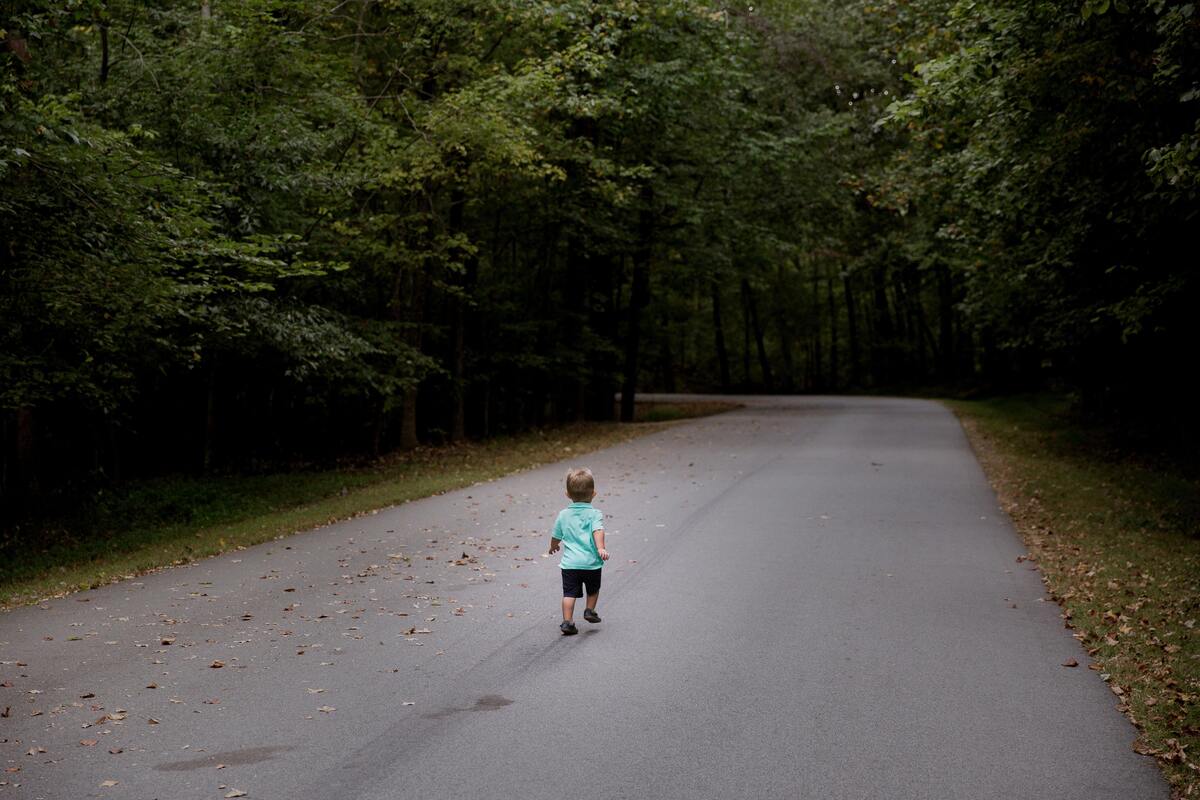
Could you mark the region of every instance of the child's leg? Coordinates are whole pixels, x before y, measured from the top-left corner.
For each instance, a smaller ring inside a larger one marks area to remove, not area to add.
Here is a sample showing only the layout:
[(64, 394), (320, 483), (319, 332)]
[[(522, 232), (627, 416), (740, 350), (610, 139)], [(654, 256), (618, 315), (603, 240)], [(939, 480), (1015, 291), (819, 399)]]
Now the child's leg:
[(602, 572), (600, 569), (588, 571), (585, 581), (587, 594), (586, 609), (595, 611), (601, 586)]
[[(564, 621), (572, 621), (576, 598), (572, 597), (563, 597), (562, 602), (562, 611)], [(591, 602), (590, 597), (588, 602)]]

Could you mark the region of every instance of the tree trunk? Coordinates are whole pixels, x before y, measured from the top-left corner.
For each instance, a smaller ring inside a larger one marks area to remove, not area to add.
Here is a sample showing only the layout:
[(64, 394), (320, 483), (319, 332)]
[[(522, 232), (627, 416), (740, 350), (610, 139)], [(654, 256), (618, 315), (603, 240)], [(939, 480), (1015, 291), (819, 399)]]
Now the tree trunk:
[(942, 380), (952, 380), (955, 376), (956, 359), (954, 351), (954, 303), (952, 279), (949, 269), (944, 265), (938, 265), (936, 272), (938, 291), (938, 302), (939, 348), (938, 371)]
[[(408, 309), (408, 320), (411, 326), (407, 335), (408, 344), (419, 350), (422, 342), (422, 328), (424, 305), (424, 276), (414, 269), (410, 277), (410, 287)], [(400, 434), (400, 447), (405, 450), (419, 446), (417, 418), (418, 386), (414, 385), (406, 389), (403, 394)], [(402, 313), (399, 307), (397, 313)]]
[[(465, 374), (466, 352), (465, 340), (466, 312), (466, 295), (471, 289), (477, 269), (473, 255), (462, 253), (463, 275), (457, 282), (460, 292), (451, 296), (452, 335), (453, 351), (451, 361), (451, 378), (453, 397), (451, 441), (460, 442), (466, 437), (465, 412)], [(449, 229), (452, 236), (462, 233), (466, 198), (461, 186), (456, 186), (452, 193), (449, 217)]]
[(849, 273), (845, 272), (842, 276), (845, 303), (847, 312), (850, 353), (850, 385), (856, 387), (860, 384), (860, 345), (857, 321), (857, 312)]
[(814, 263), (812, 267), (812, 318), (811, 323), (813, 334), (813, 387), (819, 390), (824, 389), (825, 385), (823, 364), (822, 341), (821, 298), (820, 299), (818, 271)]
[[(573, 347), (580, 341), (586, 312), (586, 281), (590, 268), (590, 261), (584, 252), (582, 241), (573, 231), (567, 238), (567, 250), (565, 284), (565, 312), (563, 329), (566, 343)], [(585, 376), (581, 372), (570, 375), (565, 400), (570, 406), (570, 418), (579, 422), (586, 418), (586, 401), (587, 397)]]
[(375, 416), (372, 433), (372, 453), (376, 457), (381, 456), (383, 438), (386, 430), (387, 410), (387, 404), (386, 399), (381, 399), (375, 409)]
[(23, 406), (16, 410), (15, 449), (16, 485), (19, 491), (29, 494), (36, 493), (38, 485), (38, 473), (36, 459), (36, 438), (35, 413), (33, 407)]
[[(780, 353), (785, 371), (782, 380), (782, 389), (789, 393), (795, 390), (795, 368), (792, 347), (792, 332), (790, 328), (788, 316), (783, 302), (777, 300), (772, 305), (774, 309), (774, 317), (780, 344)], [(778, 297), (782, 294), (787, 283), (785, 272), (785, 261), (781, 258), (778, 263), (776, 292)]]
[(773, 391), (774, 387), (773, 375), (765, 348), (764, 339), (758, 316), (756, 300), (748, 279), (742, 278), (742, 291), (746, 301), (756, 345), (763, 382), (768, 392)]
[(643, 206), (639, 216), (639, 244), (633, 255), (633, 271), (625, 354), (625, 367), (621, 403), (621, 422), (632, 422), (634, 418), (635, 396), (638, 380), (641, 312), (649, 302), (649, 275), (653, 226), (652, 204), (654, 192), (647, 186), (642, 192)]
[(838, 323), (833, 286), (834, 281), (831, 275), (826, 278), (827, 300), (829, 313), (830, 335), (830, 365), (829, 386), (834, 389), (840, 387), (838, 340)]
[(216, 367), (215, 363), (209, 369), (206, 394), (205, 419), (205, 425), (203, 441), (202, 466), (203, 473), (208, 474), (215, 459), (215, 442), (217, 430), (216, 403)]
[(742, 290), (741, 294), (742, 326), (743, 331), (742, 364), (743, 371), (742, 380), (743, 385), (748, 390), (752, 383), (750, 345), (751, 338), (748, 299), (746, 293)]
[(676, 392), (675, 368), (674, 361), (670, 340), (670, 331), (669, 326), (664, 326), (666, 329), (661, 340), (660, 359), (664, 391), (672, 394)]
[(872, 271), (874, 308), (872, 316), (873, 324), (873, 333), (871, 345), (872, 357), (872, 374), (875, 382), (890, 382), (892, 371), (889, 362), (885, 355), (885, 348), (893, 343), (893, 329), (887, 294), (885, 266), (878, 266)]
[(720, 289), (718, 282), (714, 279), (712, 283), (712, 301), (714, 336), (722, 391), (728, 393), (731, 388), (729, 361), (726, 346), (721, 314)]
[(400, 445), (401, 449), (409, 450), (417, 447), (419, 443), (417, 432), (417, 417), (416, 408), (418, 392), (416, 386), (405, 390), (403, 395), (400, 432)]

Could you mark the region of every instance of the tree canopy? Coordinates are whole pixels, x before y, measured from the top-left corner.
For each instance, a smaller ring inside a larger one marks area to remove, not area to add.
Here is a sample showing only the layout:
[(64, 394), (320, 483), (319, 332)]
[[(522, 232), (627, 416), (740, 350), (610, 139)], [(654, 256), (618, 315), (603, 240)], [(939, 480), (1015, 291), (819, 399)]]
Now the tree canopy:
[(1132, 425), (1160, 425), (1196, 434), (1182, 382), (1195, 339), (1185, 319), (1197, 290), (1189, 228), (1200, 207), (1200, 27), (1191, 2), (1084, 0), (1083, 5), (935, 0), (774, 0), (753, 6), (706, 0), (348, 0), (76, 0), (0, 2), (0, 415), (3, 427), (0, 491), (12, 496), (99, 479), (372, 453), (570, 419), (625, 417), (635, 390), (892, 391), (931, 386), (1018, 388), (1052, 383), (1078, 392), (1085, 406)]

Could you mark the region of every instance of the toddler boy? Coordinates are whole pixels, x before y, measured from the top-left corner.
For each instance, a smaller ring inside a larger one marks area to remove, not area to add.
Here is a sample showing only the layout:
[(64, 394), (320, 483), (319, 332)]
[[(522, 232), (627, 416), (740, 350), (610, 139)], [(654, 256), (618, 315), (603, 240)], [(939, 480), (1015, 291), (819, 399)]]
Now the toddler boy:
[(569, 469), (566, 478), (566, 493), (572, 503), (561, 511), (556, 520), (549, 549), (550, 555), (562, 549), (561, 566), (563, 589), (561, 633), (572, 636), (578, 632), (573, 620), (575, 601), (583, 595), (582, 589), (586, 585), (587, 599), (583, 616), (590, 624), (602, 621), (595, 611), (600, 588), (603, 562), (610, 558), (605, 546), (605, 536), (602, 513), (590, 505), (596, 495), (593, 474), (587, 468)]

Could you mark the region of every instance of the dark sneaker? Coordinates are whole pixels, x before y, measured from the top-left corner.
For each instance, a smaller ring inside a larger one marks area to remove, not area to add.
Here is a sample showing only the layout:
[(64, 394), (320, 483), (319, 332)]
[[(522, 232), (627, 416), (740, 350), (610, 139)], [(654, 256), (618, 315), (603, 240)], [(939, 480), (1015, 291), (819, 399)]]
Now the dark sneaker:
[(573, 635), (578, 632), (575, 624), (571, 621), (563, 621), (560, 626), (560, 629), (564, 635)]
[(586, 621), (590, 623), (597, 623), (601, 622), (601, 617), (592, 609), (584, 609), (583, 616)]

